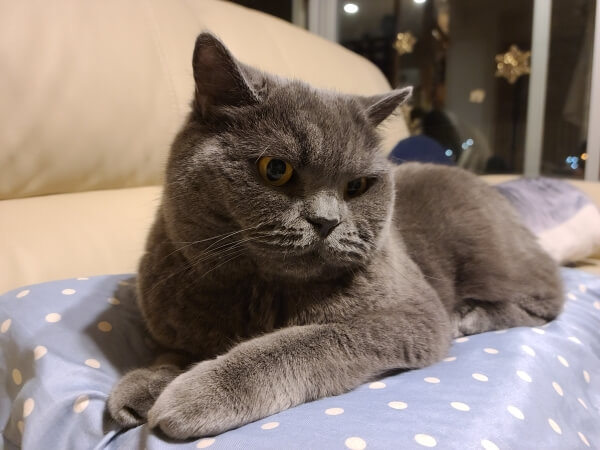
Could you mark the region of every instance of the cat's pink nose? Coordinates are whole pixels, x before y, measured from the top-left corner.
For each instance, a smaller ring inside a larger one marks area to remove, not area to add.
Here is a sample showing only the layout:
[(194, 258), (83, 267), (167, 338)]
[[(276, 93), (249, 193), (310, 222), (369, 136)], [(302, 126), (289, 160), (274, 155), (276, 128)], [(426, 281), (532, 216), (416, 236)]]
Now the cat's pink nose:
[(315, 228), (320, 237), (324, 239), (329, 236), (332, 231), (341, 223), (338, 219), (334, 219), (322, 217), (308, 217), (304, 218)]

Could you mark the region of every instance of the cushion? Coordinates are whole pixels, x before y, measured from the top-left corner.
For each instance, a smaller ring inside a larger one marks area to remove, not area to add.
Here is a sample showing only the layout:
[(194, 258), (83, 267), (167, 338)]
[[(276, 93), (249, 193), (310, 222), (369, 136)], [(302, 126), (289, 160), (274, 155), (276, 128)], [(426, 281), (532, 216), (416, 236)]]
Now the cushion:
[(0, 247), (2, 251), (2, 269), (0, 275), (0, 293), (23, 285), (77, 276), (82, 273), (89, 275), (130, 272), (135, 271), (143, 250), (146, 238), (161, 197), (162, 188), (155, 186), (53, 195), (0, 201)]
[(587, 258), (600, 250), (600, 211), (590, 198), (576, 187), (566, 181), (547, 178), (524, 178), (500, 184), (496, 187), (512, 204), (521, 216), (526, 226), (536, 235), (542, 247), (559, 263), (566, 263), (578, 261)]
[(579, 449), (600, 448), (600, 278), (572, 269), (562, 269), (567, 300), (564, 312), (553, 322), (539, 328), (521, 327), (456, 339), (446, 359), (425, 369), (405, 372), (371, 382), (343, 395), (304, 404), (220, 435), (180, 443), (170, 441), (144, 426), (122, 431), (104, 420), (105, 402), (113, 384), (129, 369), (149, 364), (155, 344), (146, 335), (127, 275), (76, 278), (19, 288), (0, 296), (0, 421), (5, 449), (59, 449), (82, 448), (111, 449), (192, 449), (197, 448), (326, 449), (419, 449), (430, 447), (445, 449)]

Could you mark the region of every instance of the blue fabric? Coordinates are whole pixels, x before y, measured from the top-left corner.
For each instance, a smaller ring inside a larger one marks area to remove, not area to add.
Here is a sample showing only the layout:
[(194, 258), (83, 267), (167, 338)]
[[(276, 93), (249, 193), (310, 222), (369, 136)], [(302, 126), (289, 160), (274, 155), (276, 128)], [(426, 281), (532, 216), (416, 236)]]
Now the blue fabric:
[(153, 344), (144, 334), (142, 321), (132, 297), (114, 291), (128, 276), (107, 276), (51, 282), (15, 290), (0, 297), (0, 423), (4, 429), (3, 442), (6, 449), (142, 449), (348, 449), (420, 449), (431, 445), (439, 449), (600, 449), (600, 278), (576, 270), (564, 269), (565, 293), (569, 300), (561, 317), (541, 329), (517, 328), (502, 332), (489, 332), (456, 341), (447, 360), (424, 369), (401, 373), (361, 387), (347, 394), (308, 403), (210, 439), (180, 443), (168, 442), (144, 426), (129, 430), (103, 429), (105, 401), (113, 383), (127, 370), (149, 363)]
[(391, 152), (388, 157), (393, 163), (400, 164), (406, 162), (414, 162), (433, 163), (447, 165), (454, 165), (454, 160), (445, 154), (448, 149), (444, 149), (436, 140), (424, 135), (417, 135), (399, 141)]
[(572, 218), (584, 207), (593, 203), (589, 197), (583, 192), (564, 180), (539, 177), (541, 178), (523, 178), (502, 183), (495, 186), (500, 193), (505, 196), (521, 216), (525, 224), (535, 233), (554, 228)]

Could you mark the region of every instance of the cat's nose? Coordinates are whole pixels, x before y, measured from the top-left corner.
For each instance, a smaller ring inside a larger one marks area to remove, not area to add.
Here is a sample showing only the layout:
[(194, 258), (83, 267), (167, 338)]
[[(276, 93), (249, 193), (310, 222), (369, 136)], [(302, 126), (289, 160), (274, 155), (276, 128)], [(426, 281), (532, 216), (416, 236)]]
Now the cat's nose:
[(314, 217), (304, 217), (315, 229), (320, 236), (323, 239), (329, 236), (332, 231), (341, 223), (338, 219), (334, 219), (323, 217), (316, 216)]

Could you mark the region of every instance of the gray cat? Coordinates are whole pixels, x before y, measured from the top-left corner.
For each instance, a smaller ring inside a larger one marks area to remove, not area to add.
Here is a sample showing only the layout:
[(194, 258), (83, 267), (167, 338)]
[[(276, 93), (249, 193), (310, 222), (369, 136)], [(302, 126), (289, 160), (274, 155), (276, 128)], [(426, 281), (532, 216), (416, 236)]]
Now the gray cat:
[(162, 355), (152, 367), (134, 370), (117, 382), (107, 404), (113, 418), (125, 427), (147, 422), (173, 438), (214, 435), (308, 401), (344, 393), (390, 370), (422, 368), (445, 357), (453, 337), (509, 327), (540, 325), (556, 317), (562, 306), (562, 291), (557, 268), (499, 194), (473, 175), (455, 168), (413, 163), (394, 168), (380, 153), (376, 127), (410, 95), (409, 88), (371, 97), (358, 97), (317, 90), (303, 83), (271, 76), (236, 61), (219, 40), (206, 32), (197, 38), (193, 59), (196, 92), (190, 116), (172, 145), (164, 194), (138, 272), (138, 301), (150, 333), (170, 354)]

